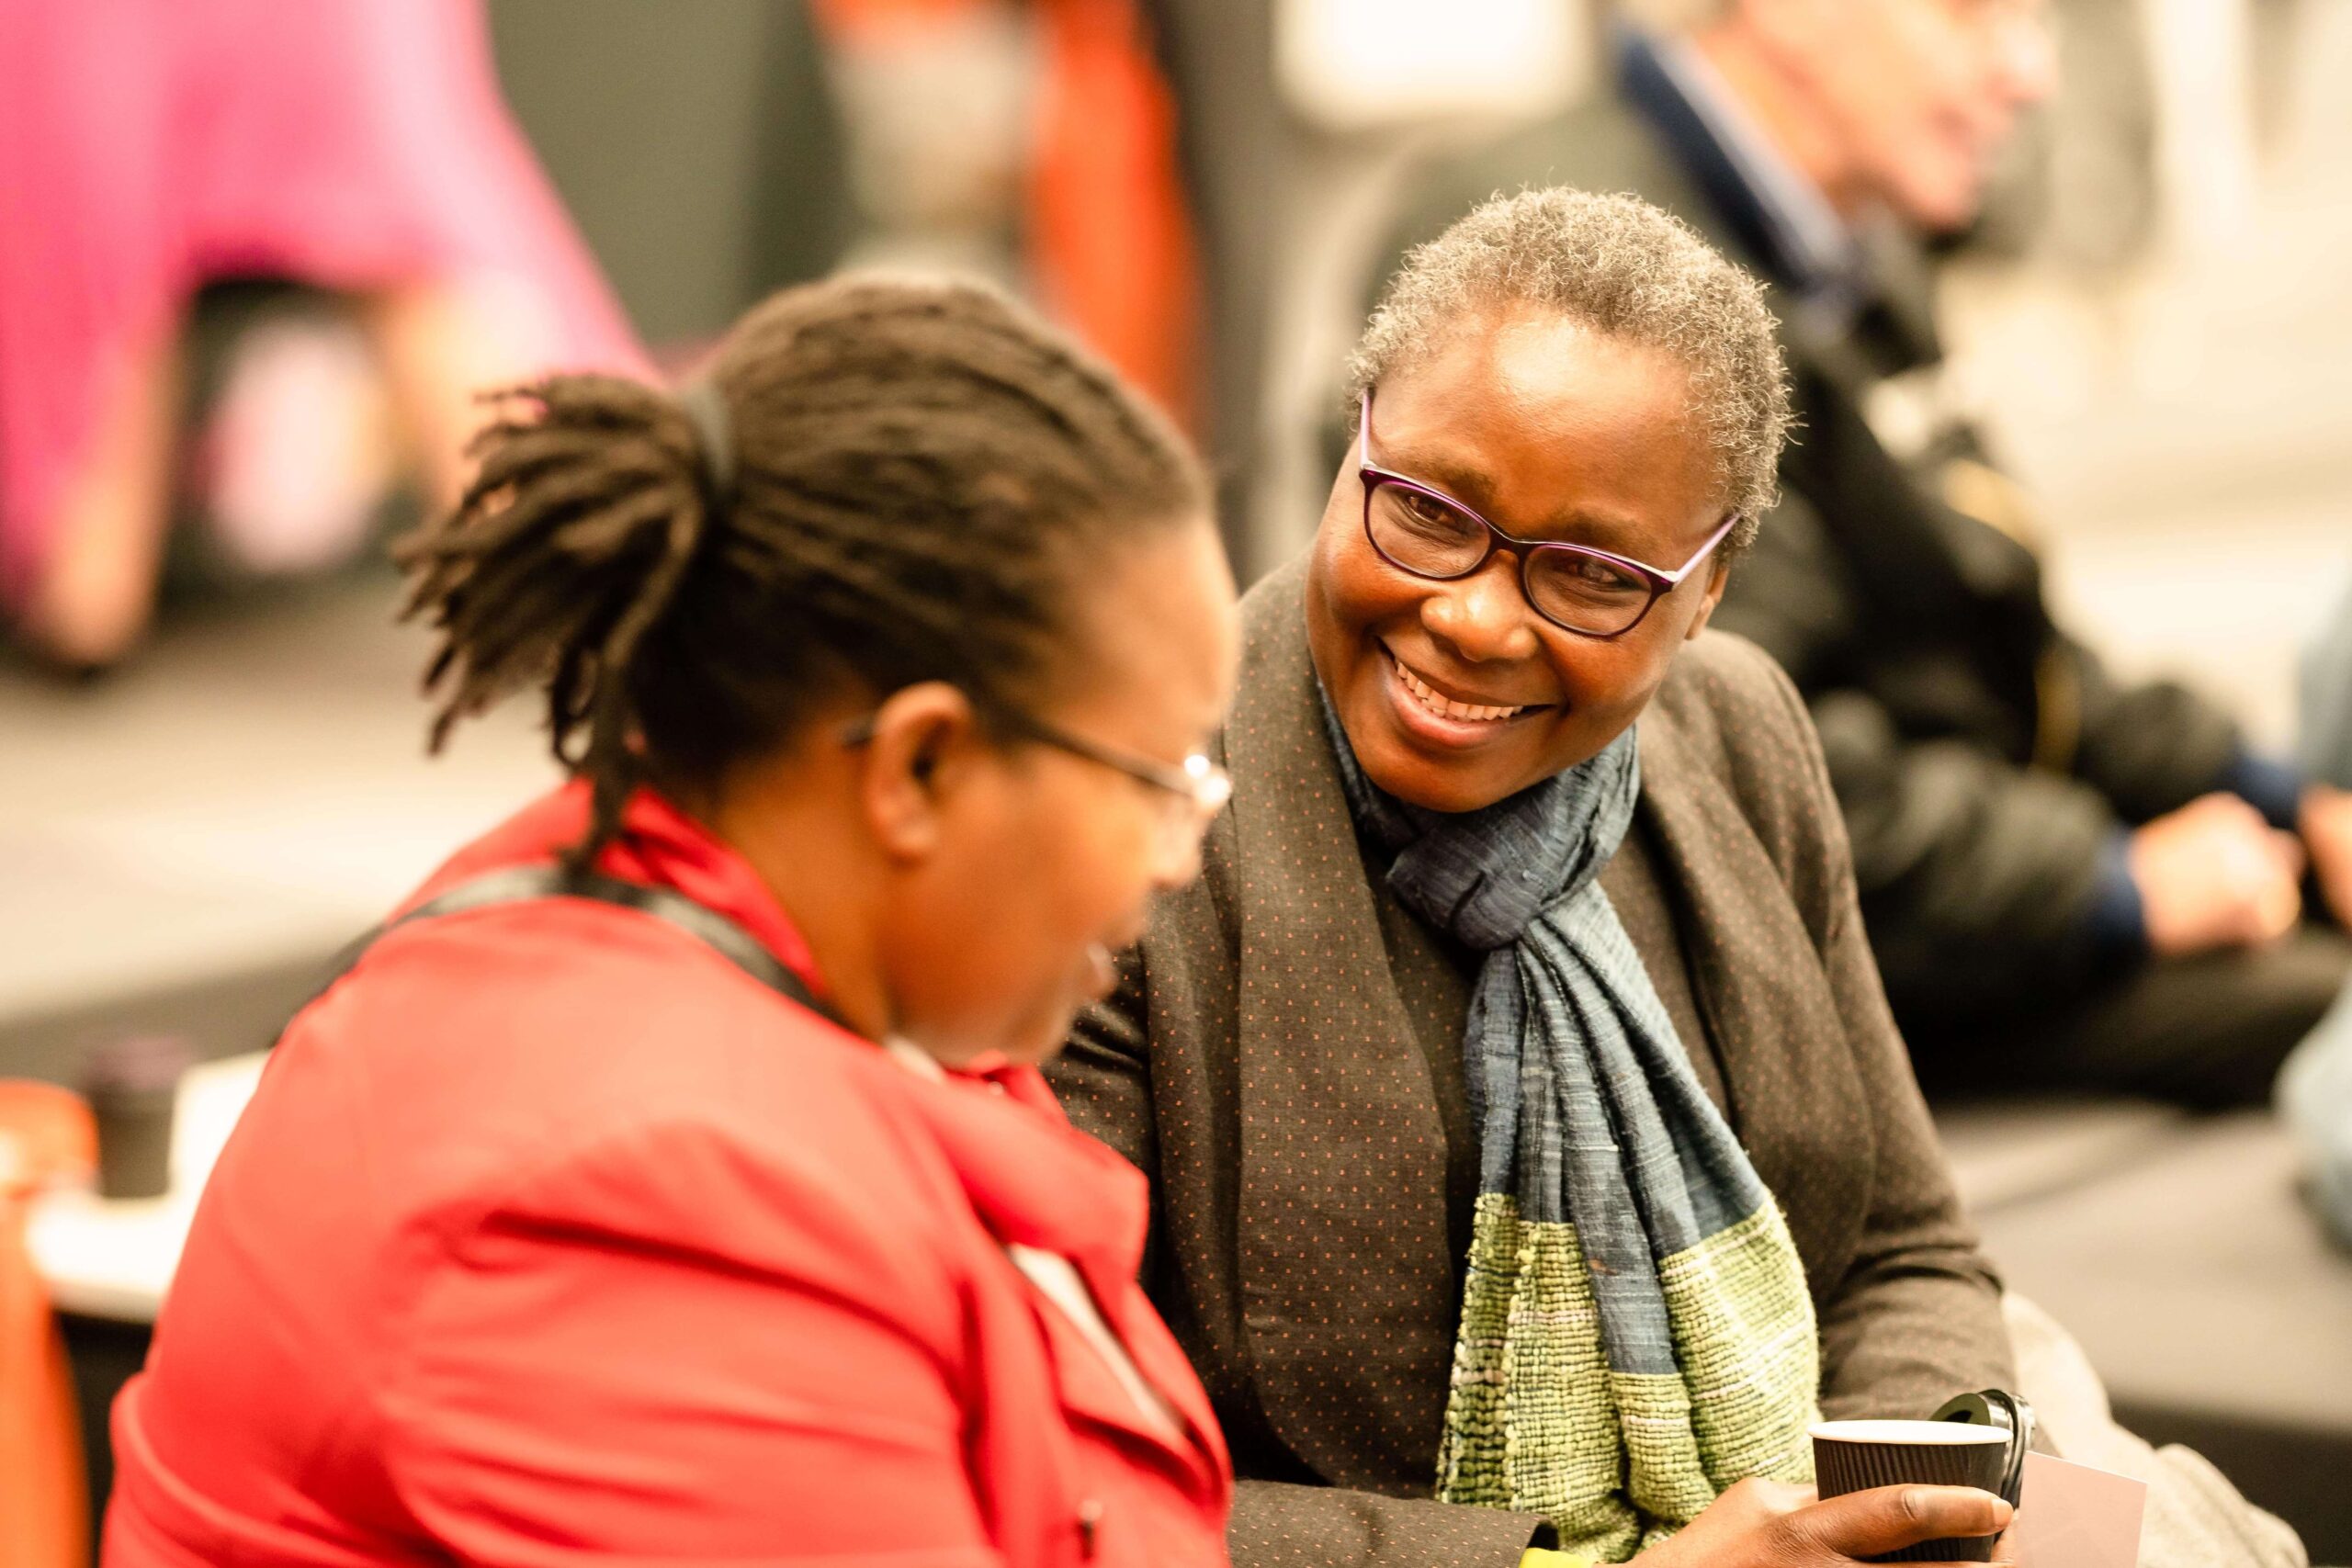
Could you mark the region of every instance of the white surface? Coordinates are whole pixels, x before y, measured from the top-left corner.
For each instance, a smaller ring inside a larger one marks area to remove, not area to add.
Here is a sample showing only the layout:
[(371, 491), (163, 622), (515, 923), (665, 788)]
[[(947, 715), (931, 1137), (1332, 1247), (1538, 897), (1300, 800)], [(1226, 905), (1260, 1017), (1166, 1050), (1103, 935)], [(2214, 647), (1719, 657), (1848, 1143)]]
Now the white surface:
[(2026, 1456), (2019, 1507), (2011, 1543), (2018, 1568), (2136, 1568), (2147, 1487), (2136, 1480), (2040, 1453)]
[(113, 998), (328, 954), (370, 924), (447, 855), (546, 789), (555, 775), (527, 704), (518, 702), (458, 733), (448, 755), (428, 760), (423, 744), (430, 711), (414, 691), (427, 646), (416, 634), (392, 628), (393, 585), (368, 580), (300, 599), (174, 623), (141, 661), (94, 689), (63, 689), (0, 663), (0, 1072), (10, 1022), (103, 1004)]
[(1593, 76), (1586, 7), (1570, 0), (1458, 0), (1440, 7), (1417, 0), (1279, 0), (1274, 17), (1276, 74), (1287, 102), (1310, 123), (1337, 133), (1374, 131), (1456, 118), (1535, 118), (1563, 108)]
[(2190, 1120), (2169, 1134), (2160, 1153), (2044, 1195), (1976, 1214), (1985, 1247), (2010, 1289), (2030, 1298), (2076, 1337), (2119, 1404), (2186, 1412), (2253, 1412), (2280, 1429), (2299, 1426), (2331, 1436), (2346, 1431), (2352, 1388), (2352, 1259), (2332, 1247), (2299, 1196), (2301, 1163), (2295, 1142), (2267, 1110)]
[(2008, 1442), (2007, 1430), (1951, 1422), (1883, 1419), (1815, 1423), (1809, 1435), (1818, 1439), (1917, 1446), (1975, 1446)]
[(56, 1308), (87, 1315), (151, 1323), (157, 1314), (183, 1249), (198, 1196), (228, 1137), (256, 1089), (267, 1053), (255, 1053), (196, 1066), (180, 1085), (174, 1129), (171, 1191), (149, 1200), (105, 1200), (85, 1190), (65, 1190), (43, 1196), (32, 1207), (27, 1238), (29, 1256)]

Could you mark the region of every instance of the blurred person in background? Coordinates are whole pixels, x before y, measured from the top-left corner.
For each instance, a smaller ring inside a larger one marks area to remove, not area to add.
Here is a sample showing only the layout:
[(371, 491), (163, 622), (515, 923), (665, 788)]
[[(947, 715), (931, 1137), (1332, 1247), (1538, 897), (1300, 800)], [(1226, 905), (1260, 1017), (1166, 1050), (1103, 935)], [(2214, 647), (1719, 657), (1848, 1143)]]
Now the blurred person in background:
[(2301, 742), (2303, 762), (2313, 776), (2344, 789), (2352, 789), (2352, 585), (2347, 585), (2346, 593), (2306, 655), (2301, 673)]
[[(1716, 625), (1754, 637), (1787, 669), (1811, 704), (1850, 834), (1865, 917), (1891, 999), (1928, 1086), (2084, 1087), (2233, 1105), (2265, 1100), (2281, 1058), (2327, 1008), (2352, 964), (2352, 948), (2323, 919), (2352, 916), (2352, 796), (2250, 750), (2228, 714), (2178, 684), (2120, 681), (2052, 618), (2021, 498), (1966, 423), (1931, 419), (1898, 454), (1864, 416), (1891, 379), (1932, 367), (1939, 356), (1923, 239), (1964, 230), (1976, 215), (1989, 167), (2022, 114), (2052, 89), (2053, 62), (2039, 0), (1643, 0), (1618, 36), (1611, 89), (1563, 118), (1423, 170), (1389, 251), (1430, 238), (1490, 192), (1538, 182), (1635, 191), (1678, 213), (1769, 283), (1795, 377), (1797, 429), (1780, 468), (1783, 497), (1729, 588)], [(2210, 591), (2232, 592), (2228, 554), (2217, 542)], [(2324, 894), (2308, 911), (2301, 888), (2308, 866)]]
[[(2281, 1075), (2279, 1104), (2302, 1144), (2321, 1218), (2346, 1247), (2352, 1247), (2352, 983), (2348, 983), (2337, 1004), (2292, 1056)], [(2305, 657), (2301, 673), (2301, 735), (2303, 761), (2314, 776), (2352, 790), (2352, 587)]]
[(513, 396), (476, 445), (481, 468), (452, 518), (407, 547), (413, 606), (439, 626), (435, 735), (511, 691), (536, 690), (571, 780), (453, 857), (289, 1026), (206, 1189), (144, 1371), (116, 1403), (108, 1565), (779, 1562), (1219, 1565), (1229, 1475), (1208, 1402), (1136, 1283), (1148, 1196), (1138, 1174), (1066, 1122), (1037, 1070), (1140, 927), (1147, 894), (1187, 880), (1226, 784), (1200, 751), (1225, 712), (1235, 667), (1233, 595), (1197, 463), (1170, 426), (1100, 366), (998, 295), (970, 286), (844, 280), (784, 293), (745, 319), (679, 397), (623, 378), (555, 377)]
[[(499, 98), (480, 0), (0, 0), (0, 611), (34, 654), (65, 669), (104, 668), (130, 653), (150, 619), (173, 502), (183, 385), (178, 340), (193, 297), (209, 279), (265, 275), (351, 294), (433, 502), (456, 499), (477, 389), (553, 368), (633, 370), (642, 362), (629, 329)], [(334, 476), (286, 482), (287, 464), (335, 461), (348, 435), (329, 412), (356, 379), (335, 341), (296, 338), (275, 347), (277, 370), (251, 396), (230, 395), (225, 426), (239, 451), (264, 448), (258, 487), (319, 496), (309, 518), (264, 499), (247, 541), (260, 570), (334, 553), (334, 544), (301, 536), (351, 526)], [(274, 413), (239, 445), (237, 426)], [(270, 470), (272, 445), (296, 448)]]
[(1050, 1075), (1073, 1116), (1153, 1176), (1156, 1227), (1144, 1278), (1216, 1401), (1238, 1472), (1231, 1546), (1242, 1568), (1637, 1562), (1660, 1568), (1839, 1568), (1930, 1537), (1996, 1532), (2002, 1506), (1979, 1492), (1885, 1488), (1815, 1503), (1806, 1428), (1815, 1416), (1927, 1416), (1952, 1394), (2015, 1380), (1996, 1285), (1965, 1220), (1870, 960), (1834, 803), (1802, 702), (1755, 649), (1704, 630), (1769, 502), (1789, 410), (1773, 325), (1758, 287), (1670, 218), (1635, 200), (1553, 189), (1489, 203), (1412, 258), (1365, 331), (1351, 369), (1361, 417), (1310, 549), (1245, 599), (1242, 684), (1218, 754), (1235, 777), (1234, 807), (1209, 831), (1200, 881), (1160, 900), (1109, 1002), (1089, 1011)]
[(1183, 423), (1198, 416), (1201, 305), (1191, 209), (1177, 159), (1175, 105), (1156, 60), (1142, 0), (810, 0), (842, 89), (852, 186), (865, 230), (851, 254), (856, 263), (944, 266), (998, 277), (1073, 332)]

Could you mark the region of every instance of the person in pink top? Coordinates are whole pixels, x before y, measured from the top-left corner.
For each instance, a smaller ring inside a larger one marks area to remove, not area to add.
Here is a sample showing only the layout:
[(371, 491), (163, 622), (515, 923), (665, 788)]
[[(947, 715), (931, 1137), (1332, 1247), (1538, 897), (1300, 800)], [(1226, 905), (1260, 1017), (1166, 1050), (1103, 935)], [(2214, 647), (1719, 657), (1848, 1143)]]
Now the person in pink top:
[(552, 369), (638, 370), (643, 358), (628, 324), (499, 96), (481, 0), (0, 0), (0, 613), (37, 651), (69, 666), (104, 666), (132, 648), (148, 621), (166, 515), (179, 400), (175, 347), (183, 310), (202, 283), (225, 276), (278, 276), (356, 295), (432, 491), (445, 503), (458, 493), (475, 389)]

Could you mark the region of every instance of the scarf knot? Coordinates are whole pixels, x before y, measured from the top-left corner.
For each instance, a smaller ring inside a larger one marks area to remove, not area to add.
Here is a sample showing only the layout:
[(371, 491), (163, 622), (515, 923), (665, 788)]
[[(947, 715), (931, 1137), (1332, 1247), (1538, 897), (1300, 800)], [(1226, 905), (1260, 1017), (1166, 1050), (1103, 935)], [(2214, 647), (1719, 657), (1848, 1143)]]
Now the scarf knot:
[(1407, 908), (1478, 953), (1508, 948), (1545, 910), (1593, 886), (1629, 828), (1639, 792), (1638, 748), (1630, 729), (1589, 760), (1478, 811), (1450, 816), (1402, 802), (1374, 786), (1356, 765), (1327, 703), (1326, 724), (1335, 730), (1334, 751), (1347, 759), (1341, 776), (1355, 818), (1395, 856), (1386, 879)]

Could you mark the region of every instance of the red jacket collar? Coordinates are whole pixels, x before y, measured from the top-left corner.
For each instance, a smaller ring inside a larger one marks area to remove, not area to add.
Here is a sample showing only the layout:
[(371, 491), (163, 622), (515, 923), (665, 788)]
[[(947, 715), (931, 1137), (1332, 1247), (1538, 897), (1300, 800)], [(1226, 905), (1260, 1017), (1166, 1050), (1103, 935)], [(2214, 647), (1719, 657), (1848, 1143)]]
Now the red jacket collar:
[(1134, 1279), (1139, 1271), (1148, 1216), (1148, 1183), (1142, 1174), (1108, 1147), (1071, 1128), (1042, 1075), (1034, 1067), (1001, 1066), (984, 1073), (950, 1071), (941, 1082), (925, 1086), (913, 1097), (936, 1141), (956, 1170), (971, 1203), (990, 1233), (1001, 1242), (1033, 1247), (1072, 1258), (1099, 1289), (1111, 1280)]
[[(675, 890), (741, 926), (822, 995), (826, 988), (808, 945), (751, 865), (713, 833), (656, 791), (644, 787), (624, 807), (619, 835), (598, 857), (596, 869), (614, 877)], [(591, 790), (584, 781), (574, 780), (544, 795), (450, 858), (403, 906), (403, 909), (492, 870), (551, 861), (575, 847), (588, 832)]]
[[(984, 1062), (913, 1091), (909, 1098), (953, 1163), (982, 1223), (1001, 1240), (1058, 1252), (1107, 1279), (1131, 1279), (1139, 1266), (1148, 1196), (1143, 1177), (1107, 1147), (1072, 1130), (1037, 1070)], [(826, 987), (810, 950), (788, 915), (745, 860), (707, 828), (651, 788), (638, 790), (624, 809), (619, 835), (599, 856), (596, 868), (608, 875), (673, 889), (736, 922), (822, 994)], [(542, 796), (450, 858), (403, 905), (404, 909), (492, 870), (551, 861), (579, 843), (588, 829), (590, 786), (576, 779)]]

